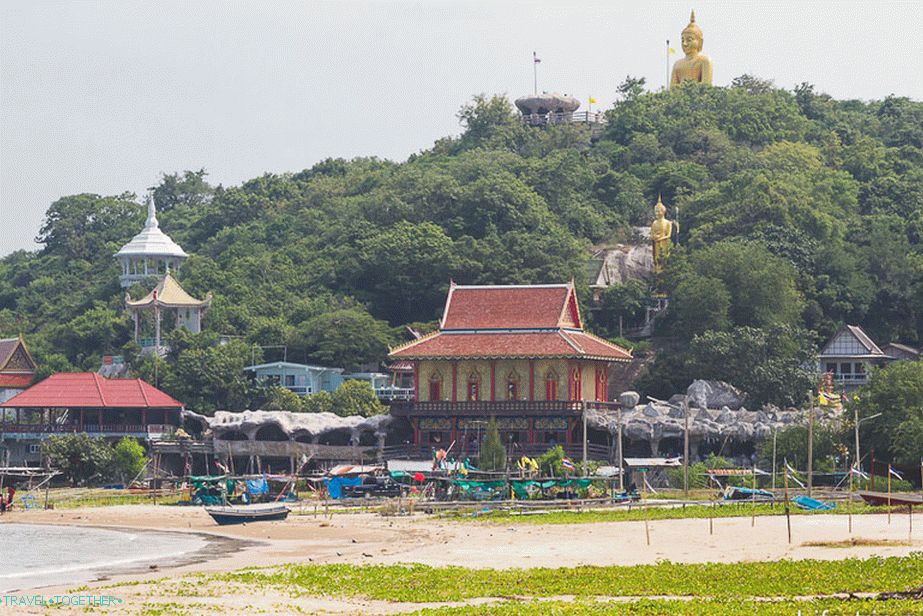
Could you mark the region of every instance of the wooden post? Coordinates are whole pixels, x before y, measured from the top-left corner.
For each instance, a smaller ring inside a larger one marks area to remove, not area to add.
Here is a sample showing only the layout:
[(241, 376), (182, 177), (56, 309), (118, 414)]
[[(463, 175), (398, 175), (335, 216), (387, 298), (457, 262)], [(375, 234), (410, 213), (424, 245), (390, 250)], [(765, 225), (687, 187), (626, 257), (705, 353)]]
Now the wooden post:
[[(620, 403), (617, 409), (617, 437), (619, 480), (619, 487), (620, 493), (625, 491), (624, 482), (624, 470), (622, 446), (622, 408)], [(923, 472), (923, 465), (921, 465), (921, 472)]]
[(751, 495), (751, 527), (755, 527), (755, 494), (757, 486), (756, 479), (756, 467), (754, 464), (752, 472), (752, 486), (753, 492)]
[(712, 515), (709, 516), (709, 535), (713, 535), (713, 527), (714, 513), (716, 509), (717, 503), (716, 505), (716, 501), (713, 501), (712, 508)]
[(787, 459), (784, 462), (785, 467), (784, 474), (784, 510), (786, 519), (788, 538), (788, 543), (791, 544), (791, 527), (789, 503), (788, 478), (788, 470)]
[(810, 398), (811, 401), (809, 411), (808, 437), (807, 452), (808, 459), (807, 464), (807, 496), (812, 497), (813, 475), (813, 438), (815, 418), (814, 407), (814, 397), (812, 392)]
[(849, 469), (849, 496), (846, 502), (846, 514), (849, 520), (849, 534), (852, 535), (852, 475), (853, 477), (852, 466)]
[(889, 462), (888, 466), (887, 489), (887, 506), (888, 504), (887, 521), (888, 525), (892, 524), (891, 523), (891, 465)]
[(154, 470), (153, 477), (151, 483), (152, 496), (153, 504), (156, 505), (157, 503), (157, 494), (158, 484), (157, 479), (159, 472), (160, 454), (155, 452), (154, 457)]
[(646, 495), (646, 488), (647, 484), (646, 477), (646, 469), (641, 471), (642, 477), (642, 498), (641, 502), (642, 508), (642, 515), (644, 520), (644, 524), (646, 540), (646, 543), (649, 547), (650, 543), (649, 524), (646, 510), (643, 508), (644, 502)]

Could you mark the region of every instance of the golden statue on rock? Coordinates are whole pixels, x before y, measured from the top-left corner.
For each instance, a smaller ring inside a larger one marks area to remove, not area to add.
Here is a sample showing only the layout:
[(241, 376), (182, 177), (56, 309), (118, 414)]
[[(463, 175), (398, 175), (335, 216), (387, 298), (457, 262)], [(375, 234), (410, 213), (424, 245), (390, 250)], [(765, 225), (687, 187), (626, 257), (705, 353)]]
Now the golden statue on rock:
[(663, 270), (666, 263), (669, 257), (674, 235), (679, 233), (679, 222), (665, 219), (666, 211), (666, 207), (662, 202), (661, 196), (658, 196), (658, 201), (654, 207), (655, 217), (650, 229), (650, 234), (652, 246), (654, 271), (655, 275), (659, 275)]
[(701, 53), (703, 46), (703, 33), (700, 27), (696, 24), (694, 11), (692, 11), (689, 25), (681, 32), (681, 44), (685, 57), (676, 61), (672, 70), (671, 87), (687, 81), (693, 81), (712, 85), (712, 63), (709, 57)]

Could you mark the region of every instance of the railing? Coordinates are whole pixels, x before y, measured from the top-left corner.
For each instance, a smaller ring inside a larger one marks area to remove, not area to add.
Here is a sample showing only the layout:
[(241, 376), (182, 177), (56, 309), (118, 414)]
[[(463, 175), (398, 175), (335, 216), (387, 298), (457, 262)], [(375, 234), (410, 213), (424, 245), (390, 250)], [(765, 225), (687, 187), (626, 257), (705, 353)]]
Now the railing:
[(605, 124), (607, 121), (604, 112), (601, 111), (597, 112), (576, 112), (568, 113), (562, 112), (556, 113), (550, 112), (546, 114), (526, 114), (522, 115), (522, 123), (532, 126), (542, 126), (552, 124), (574, 123), (597, 124)]
[(856, 384), (866, 384), (868, 381), (868, 374), (864, 373), (837, 373), (833, 375), (833, 380), (835, 383)]
[(616, 410), (619, 403), (611, 402), (579, 401), (472, 401), (468, 402), (436, 401), (396, 401), (391, 404), (391, 414), (397, 416), (436, 416), (448, 414), (458, 416), (498, 416), (524, 414), (537, 415), (571, 415), (580, 414), (584, 410)]
[[(387, 446), (382, 451), (383, 460), (400, 459), (428, 460), (432, 458), (432, 447), (428, 445), (408, 445)], [(547, 443), (537, 443), (515, 444), (504, 443), (509, 457), (517, 462), (522, 456), (539, 457), (554, 445)], [(588, 460), (601, 461), (610, 461), (611, 451), (606, 445), (592, 444), (587, 444), (587, 454)], [(578, 464), (582, 460), (583, 448), (581, 443), (562, 445), (566, 456)], [(477, 459), (478, 451), (476, 447), (466, 449), (462, 447), (454, 450), (452, 455), (461, 458)]]
[(86, 424), (81, 428), (78, 424), (0, 424), (0, 433), (46, 434), (56, 434), (84, 432), (94, 434), (106, 433), (113, 434), (147, 434), (149, 428), (139, 424)]
[(282, 386), (288, 390), (300, 396), (304, 396), (308, 394), (308, 388), (305, 386), (287, 385)]
[(415, 391), (413, 388), (403, 388), (391, 386), (375, 388), (376, 396), (382, 401), (409, 401), (413, 400)]

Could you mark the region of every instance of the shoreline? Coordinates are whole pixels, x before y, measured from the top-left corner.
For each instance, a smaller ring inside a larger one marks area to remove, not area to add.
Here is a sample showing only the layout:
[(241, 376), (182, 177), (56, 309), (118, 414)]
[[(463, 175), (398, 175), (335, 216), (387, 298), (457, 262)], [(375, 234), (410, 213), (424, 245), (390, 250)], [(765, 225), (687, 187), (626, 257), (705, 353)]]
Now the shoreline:
[[(479, 569), (557, 568), (587, 565), (624, 565), (651, 564), (665, 560), (681, 563), (772, 561), (786, 559), (839, 560), (852, 557), (903, 556), (922, 550), (923, 529), (914, 532), (912, 544), (907, 544), (907, 516), (894, 516), (890, 527), (884, 515), (853, 515), (853, 535), (848, 534), (846, 515), (792, 516), (793, 543), (786, 542), (785, 518), (781, 516), (756, 517), (755, 527), (748, 516), (713, 519), (714, 532), (710, 535), (708, 519), (678, 519), (649, 521), (651, 544), (646, 546), (644, 522), (626, 521), (544, 525), (491, 523), (439, 519), (421, 513), (410, 517), (386, 517), (370, 513), (338, 513), (326, 519), (322, 514), (291, 514), (287, 520), (218, 527), (202, 508), (159, 505), (123, 505), (92, 509), (33, 511), (7, 517), (1, 522), (95, 527), (116, 530), (192, 533), (207, 539), (206, 547), (152, 569), (141, 566), (102, 572), (93, 581), (80, 583), (79, 590), (86, 593), (113, 593), (137, 602), (165, 600), (157, 581), (166, 578), (195, 595), (200, 574), (218, 574), (250, 567), (272, 567), (290, 563), (376, 565), (419, 563), (435, 567), (452, 566)], [(243, 607), (233, 585), (211, 585), (208, 607), (180, 613), (247, 613), (247, 606), (267, 608), (282, 598), (269, 590), (247, 598), (252, 602)], [(308, 605), (308, 614), (320, 608), (335, 613), (391, 613), (405, 609), (355, 598), (343, 599), (304, 597), (297, 600)], [(75, 584), (60, 584), (16, 591), (40, 595), (67, 594)], [(852, 537), (872, 542), (843, 547), (832, 545)]]

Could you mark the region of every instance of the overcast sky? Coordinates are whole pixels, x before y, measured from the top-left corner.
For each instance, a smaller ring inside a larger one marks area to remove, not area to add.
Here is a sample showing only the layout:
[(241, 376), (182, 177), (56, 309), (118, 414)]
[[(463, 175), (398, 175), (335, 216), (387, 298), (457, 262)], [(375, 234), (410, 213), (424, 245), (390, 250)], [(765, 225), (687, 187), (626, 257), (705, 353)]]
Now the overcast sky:
[(232, 185), (264, 173), (302, 170), (327, 157), (375, 156), (397, 160), (430, 146), (439, 137), (460, 132), (455, 112), (476, 93), (507, 93), (512, 99), (532, 91), (532, 51), (538, 51), (538, 89), (573, 94), (586, 104), (591, 94), (607, 109), (625, 75), (644, 76), (652, 89), (662, 87), (666, 77), (665, 39), (679, 49), (679, 35), (693, 6), (705, 36), (705, 52), (713, 58), (715, 85), (727, 85), (733, 77), (750, 72), (789, 89), (803, 80), (838, 98), (877, 99), (892, 93), (923, 100), (920, 42), (923, 8), (916, 2), (817, 2), (766, 0), (759, 2), (635, 2), (383, 1), (291, 2), (141, 1), (83, 2), (8, 0), (0, 3), (0, 254), (31, 247), (47, 206), (60, 196), (84, 192), (115, 195), (127, 190), (142, 194), (165, 173), (206, 167), (211, 182)]

